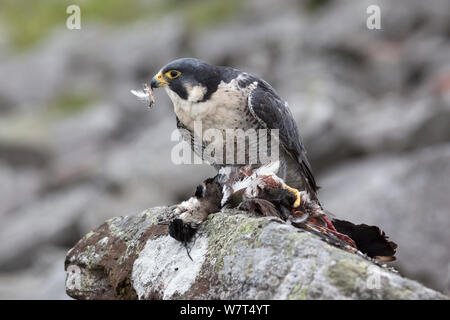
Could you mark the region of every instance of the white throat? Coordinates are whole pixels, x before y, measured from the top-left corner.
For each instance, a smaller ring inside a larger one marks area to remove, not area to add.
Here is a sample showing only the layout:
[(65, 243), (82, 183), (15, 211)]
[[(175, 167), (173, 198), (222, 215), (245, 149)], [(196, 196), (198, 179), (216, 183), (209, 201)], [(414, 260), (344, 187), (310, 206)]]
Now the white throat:
[(229, 83), (221, 82), (216, 90), (206, 101), (202, 101), (207, 91), (206, 87), (199, 85), (194, 86), (187, 84), (186, 91), (189, 97), (183, 100), (178, 94), (171, 90), (168, 86), (164, 87), (173, 104), (175, 113), (183, 125), (190, 130), (194, 130), (194, 121), (202, 121), (202, 126), (203, 130), (210, 128), (221, 129), (236, 128), (240, 119), (236, 115), (237, 109), (244, 110), (247, 104), (247, 99), (248, 91), (239, 89), (235, 80), (233, 80)]

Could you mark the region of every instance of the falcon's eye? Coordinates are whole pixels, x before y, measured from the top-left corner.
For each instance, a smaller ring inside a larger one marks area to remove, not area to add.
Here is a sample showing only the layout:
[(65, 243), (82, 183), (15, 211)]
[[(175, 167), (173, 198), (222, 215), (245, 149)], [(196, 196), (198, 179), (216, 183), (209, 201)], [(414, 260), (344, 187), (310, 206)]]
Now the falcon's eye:
[(174, 79), (180, 76), (181, 74), (182, 73), (176, 70), (171, 70), (167, 72), (166, 71), (166, 76), (170, 79)]

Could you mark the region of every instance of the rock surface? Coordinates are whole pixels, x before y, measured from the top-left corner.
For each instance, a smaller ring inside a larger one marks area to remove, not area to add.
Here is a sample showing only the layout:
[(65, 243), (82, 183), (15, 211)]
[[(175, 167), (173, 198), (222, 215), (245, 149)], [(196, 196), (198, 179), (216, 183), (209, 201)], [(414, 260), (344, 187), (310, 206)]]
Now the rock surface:
[(65, 263), (67, 273), (66, 290), (69, 296), (79, 299), (374, 299), (447, 299), (444, 295), (403, 277), (388, 268), (381, 267), (361, 256), (343, 251), (330, 245), (313, 234), (290, 226), (277, 219), (264, 217), (256, 217), (242, 211), (228, 210), (211, 215), (199, 230), (190, 248), (191, 261), (183, 244), (168, 236), (166, 225), (159, 225), (158, 221), (166, 220), (171, 212), (171, 207), (156, 207), (138, 215), (112, 218), (84, 237), (68, 252)]

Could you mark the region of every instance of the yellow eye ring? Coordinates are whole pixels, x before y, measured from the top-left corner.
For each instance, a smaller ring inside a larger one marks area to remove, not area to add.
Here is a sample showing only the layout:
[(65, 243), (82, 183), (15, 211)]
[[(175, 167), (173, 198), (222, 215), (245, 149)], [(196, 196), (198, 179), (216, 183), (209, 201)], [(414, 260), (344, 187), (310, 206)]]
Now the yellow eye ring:
[(174, 79), (180, 76), (181, 74), (181, 72), (177, 70), (171, 70), (165, 73), (166, 77), (170, 79)]

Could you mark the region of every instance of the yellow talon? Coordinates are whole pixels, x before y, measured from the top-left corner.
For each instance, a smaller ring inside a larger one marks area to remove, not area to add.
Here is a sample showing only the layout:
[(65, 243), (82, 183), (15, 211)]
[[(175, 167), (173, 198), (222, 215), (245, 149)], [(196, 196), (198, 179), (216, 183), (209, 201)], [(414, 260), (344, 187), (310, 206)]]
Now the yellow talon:
[(285, 184), (284, 187), (286, 189), (292, 193), (296, 196), (296, 200), (293, 205), (294, 208), (298, 208), (296, 207), (300, 206), (301, 200), (301, 193), (296, 189), (289, 186)]

